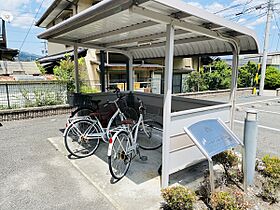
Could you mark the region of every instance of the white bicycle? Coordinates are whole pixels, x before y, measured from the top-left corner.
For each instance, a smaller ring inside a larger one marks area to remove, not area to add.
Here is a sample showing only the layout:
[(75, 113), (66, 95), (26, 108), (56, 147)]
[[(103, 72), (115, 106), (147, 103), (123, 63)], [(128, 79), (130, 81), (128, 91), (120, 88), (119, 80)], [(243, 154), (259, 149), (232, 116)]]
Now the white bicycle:
[(110, 172), (113, 178), (120, 179), (124, 177), (128, 170), (132, 159), (138, 155), (142, 161), (148, 160), (146, 156), (142, 156), (139, 149), (140, 147), (146, 149), (156, 149), (162, 146), (162, 136), (163, 128), (162, 124), (152, 120), (143, 120), (144, 114), (145, 109), (141, 100), (138, 98), (140, 105), (139, 109), (140, 115), (137, 122), (129, 119), (122, 121), (122, 126), (118, 127), (113, 137), (109, 139), (108, 156), (108, 163)]
[(124, 107), (120, 108), (119, 105), (122, 100), (125, 100), (123, 96), (119, 96), (116, 100), (106, 103), (105, 106), (106, 110), (96, 112), (92, 113), (88, 116), (76, 117), (71, 120), (68, 120), (69, 124), (63, 134), (65, 146), (69, 153), (74, 156), (80, 158), (88, 157), (94, 153), (98, 147), (101, 139), (108, 144), (108, 140), (111, 135), (111, 131), (119, 125), (121, 121), (125, 120), (128, 117), (132, 116), (137, 118), (137, 112), (133, 108), (129, 107)]

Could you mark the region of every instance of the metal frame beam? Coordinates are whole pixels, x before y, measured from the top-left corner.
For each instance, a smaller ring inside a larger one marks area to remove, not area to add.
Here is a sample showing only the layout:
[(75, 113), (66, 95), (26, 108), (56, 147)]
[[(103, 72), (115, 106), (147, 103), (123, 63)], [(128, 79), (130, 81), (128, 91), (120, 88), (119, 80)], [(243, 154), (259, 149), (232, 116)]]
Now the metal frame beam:
[(144, 22), (132, 25), (115, 30), (114, 30), (107, 32), (90, 36), (86, 37), (87, 38), (83, 38), (77, 41), (83, 43), (95, 40), (102, 38), (104, 38), (110, 36), (117, 35), (123, 33), (129, 32), (137, 30), (144, 28), (153, 26), (158, 24), (157, 22), (149, 21), (144, 21)]
[(112, 52), (119, 53), (123, 54), (127, 56), (131, 56), (131, 54), (127, 51), (115, 48), (109, 48), (102, 46), (92, 44), (88, 43), (87, 44), (83, 43), (79, 43), (75, 41), (71, 40), (59, 39), (48, 39), (49, 42), (57, 43), (60, 44), (71, 45), (73, 46), (77, 44), (81, 47), (96, 49), (101, 50), (108, 51)]
[[(203, 41), (212, 40), (212, 38), (206, 37), (200, 36), (202, 37), (189, 38), (176, 40), (174, 43), (176, 45), (186, 44), (195, 42), (199, 42)], [(152, 44), (149, 44), (137, 47), (131, 47), (130, 46), (129, 51), (136, 50), (144, 49), (154, 47), (162, 47), (166, 45), (166, 40), (165, 42), (161, 42)]]
[(150, 19), (153, 21), (160, 23), (167, 24), (171, 22), (173, 22), (174, 26), (177, 28), (198, 34), (200, 34), (204, 36), (208, 36), (208, 37), (220, 40), (225, 41), (225, 39), (219, 36), (220, 35), (216, 32), (200, 26), (192, 23), (181, 20), (153, 11), (142, 7), (137, 6), (133, 6), (130, 8), (131, 12), (132, 12), (142, 16)]
[[(147, 41), (147, 42), (151, 41), (155, 39), (164, 38), (166, 38), (166, 32), (159, 32), (161, 33), (157, 33), (149, 35), (148, 35), (132, 38), (127, 39), (119, 41), (117, 41), (105, 44), (106, 47), (110, 47), (115, 46), (126, 44), (137, 42), (143, 42)], [(179, 35), (185, 34), (189, 33), (181, 29), (175, 31), (175, 35)]]

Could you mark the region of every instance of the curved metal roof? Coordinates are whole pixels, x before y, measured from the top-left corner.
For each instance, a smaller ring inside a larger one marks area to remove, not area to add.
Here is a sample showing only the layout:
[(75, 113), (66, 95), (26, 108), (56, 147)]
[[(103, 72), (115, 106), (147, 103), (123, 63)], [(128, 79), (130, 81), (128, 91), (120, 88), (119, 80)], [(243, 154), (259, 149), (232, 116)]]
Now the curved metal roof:
[(49, 29), (37, 37), (47, 39), (52, 42), (71, 44), (90, 48), (103, 49), (110, 51), (128, 52), (132, 54), (134, 58), (156, 58), (165, 56), (166, 24), (172, 22), (175, 26), (175, 43), (174, 56), (213, 55), (223, 55), (232, 54), (232, 48), (229, 39), (234, 40), (240, 45), (240, 54), (249, 54), (258, 53), (258, 44), (255, 32), (249, 29), (219, 17), (204, 10), (192, 6), (181, 0), (111, 0), (105, 0), (101, 2)]

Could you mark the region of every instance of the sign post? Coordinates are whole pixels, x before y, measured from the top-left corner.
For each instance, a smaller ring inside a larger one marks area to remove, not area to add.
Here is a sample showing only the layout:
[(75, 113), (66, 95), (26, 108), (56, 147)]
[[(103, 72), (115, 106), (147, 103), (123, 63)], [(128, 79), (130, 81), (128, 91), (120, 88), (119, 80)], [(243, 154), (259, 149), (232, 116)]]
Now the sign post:
[[(185, 131), (192, 140), (207, 159), (209, 163), (210, 178), (210, 182), (211, 192), (213, 193), (215, 189), (214, 184), (214, 174), (212, 157), (224, 151), (235, 147), (240, 145), (244, 148), (243, 144), (233, 132), (219, 119), (210, 119), (206, 120), (203, 120), (184, 128)], [(245, 184), (244, 187), (245, 189)]]

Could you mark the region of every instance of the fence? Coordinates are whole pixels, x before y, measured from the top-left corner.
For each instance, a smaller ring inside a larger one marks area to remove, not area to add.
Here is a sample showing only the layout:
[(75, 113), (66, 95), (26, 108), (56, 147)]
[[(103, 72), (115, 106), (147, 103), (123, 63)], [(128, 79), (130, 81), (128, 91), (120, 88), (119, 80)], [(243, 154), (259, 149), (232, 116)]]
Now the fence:
[(55, 81), (11, 81), (7, 82), (0, 82), (0, 109), (7, 109), (29, 107), (34, 107), (47, 106), (52, 105), (65, 104), (67, 100), (67, 88), (65, 84), (62, 84)]

